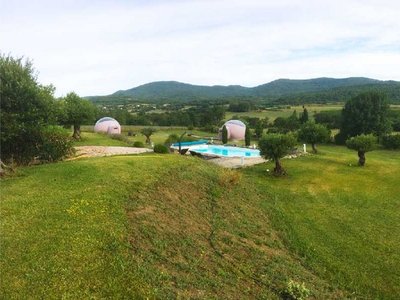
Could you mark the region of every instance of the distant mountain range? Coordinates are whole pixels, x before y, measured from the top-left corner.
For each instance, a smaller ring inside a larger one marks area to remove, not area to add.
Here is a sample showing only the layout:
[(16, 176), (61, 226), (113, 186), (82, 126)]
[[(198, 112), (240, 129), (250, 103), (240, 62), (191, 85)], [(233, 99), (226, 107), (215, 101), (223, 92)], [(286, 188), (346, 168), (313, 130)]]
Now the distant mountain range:
[(352, 77), (350, 78), (337, 79), (331, 78), (319, 78), (302, 80), (280, 79), (251, 88), (238, 85), (220, 86), (222, 85), (209, 86), (195, 85), (173, 81), (161, 81), (148, 83), (143, 85), (126, 90), (121, 90), (107, 96), (92, 96), (87, 98), (95, 102), (123, 101), (126, 102), (134, 101), (157, 102), (186, 102), (206, 100), (224, 100), (233, 99), (254, 100), (273, 103), (308, 103), (312, 102), (319, 103), (344, 101), (360, 92), (370, 90), (377, 90), (386, 93), (390, 102), (395, 103), (400, 103), (400, 82), (396, 81), (383, 81), (361, 77)]

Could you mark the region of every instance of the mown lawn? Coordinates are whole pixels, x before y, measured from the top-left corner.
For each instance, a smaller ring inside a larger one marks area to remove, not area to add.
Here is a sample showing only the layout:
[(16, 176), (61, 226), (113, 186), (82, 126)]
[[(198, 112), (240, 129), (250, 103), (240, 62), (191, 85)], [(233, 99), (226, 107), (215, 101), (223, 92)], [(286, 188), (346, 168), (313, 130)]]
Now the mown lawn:
[(84, 159), (18, 169), (17, 175), (1, 180), (0, 232), (1, 236), (0, 267), (0, 296), (7, 298), (179, 298), (280, 299), (289, 279), (305, 283), (315, 299), (398, 299), (400, 294), (398, 283), (400, 266), (399, 191), (400, 152), (378, 151), (367, 154), (367, 167), (356, 167), (356, 154), (341, 147), (321, 147), (321, 154), (282, 162), (290, 174), (285, 178), (273, 178), (265, 170), (272, 167), (269, 163), (237, 171), (223, 169), (199, 158), (152, 154)]
[[(82, 132), (82, 140), (74, 143), (77, 146), (91, 145), (96, 146), (132, 146), (133, 142), (138, 141), (145, 143), (146, 137), (139, 132), (142, 127), (136, 126), (122, 126), (122, 131), (121, 135), (125, 137), (129, 142), (112, 139), (108, 135), (102, 134), (94, 133), (92, 127), (88, 126), (83, 127), (84, 132)], [(192, 130), (182, 129), (171, 127), (155, 127), (156, 131), (151, 137), (151, 141), (155, 144), (164, 144), (167, 138), (172, 134), (176, 134), (179, 136), (184, 133), (195, 135), (199, 138), (205, 138), (214, 137), (218, 134), (204, 131), (196, 130)], [(128, 127), (136, 135), (134, 136), (128, 136)], [(150, 147), (150, 146), (151, 145), (144, 145)]]
[(286, 245), (301, 256), (305, 265), (313, 269), (317, 274), (342, 288), (350, 291), (357, 297), (372, 299), (398, 299), (400, 295), (400, 164), (400, 152), (388, 151), (378, 151), (367, 153), (367, 165), (363, 168), (357, 166), (357, 153), (341, 147), (321, 147), (321, 154), (294, 160), (287, 160), (283, 162), (289, 173), (288, 177), (278, 179), (266, 174), (266, 168), (273, 169), (272, 164), (261, 165), (244, 170), (245, 176), (254, 181), (260, 193), (265, 195), (264, 209), (268, 211), (275, 228), (279, 228)]
[(129, 143), (128, 143), (124, 141), (113, 139), (109, 136), (105, 134), (101, 134), (92, 132), (82, 132), (81, 135), (81, 140), (77, 141), (74, 141), (74, 146), (126, 146), (124, 147), (129, 146)]

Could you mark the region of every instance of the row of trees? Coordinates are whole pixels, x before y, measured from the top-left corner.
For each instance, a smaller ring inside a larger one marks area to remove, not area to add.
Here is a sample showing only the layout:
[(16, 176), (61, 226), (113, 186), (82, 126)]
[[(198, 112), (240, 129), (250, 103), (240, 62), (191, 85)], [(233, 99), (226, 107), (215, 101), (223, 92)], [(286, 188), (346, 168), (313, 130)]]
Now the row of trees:
[[(376, 92), (368, 92), (356, 96), (346, 103), (340, 115), (340, 131), (335, 137), (335, 142), (346, 144), (349, 149), (357, 150), (360, 166), (364, 166), (366, 160), (365, 153), (374, 150), (380, 140), (388, 148), (400, 148), (400, 135), (390, 135), (394, 123), (390, 117), (389, 106), (384, 95)], [(295, 133), (297, 136), (298, 140), (311, 144), (314, 152), (317, 152), (316, 144), (329, 141), (331, 134), (327, 126), (310, 121), (304, 123), (296, 130), (297, 126), (292, 125), (301, 123), (294, 113), (291, 117), (284, 119), (284, 126), (279, 124), (283, 121), (274, 122), (274, 125), (287, 130), (287, 133), (270, 133), (262, 137), (259, 142), (262, 155), (275, 161), (275, 174), (280, 175), (285, 173), (280, 161), (282, 157), (292, 150), (296, 143)], [(319, 120), (324, 120), (331, 124), (336, 121), (332, 114), (324, 114)]]

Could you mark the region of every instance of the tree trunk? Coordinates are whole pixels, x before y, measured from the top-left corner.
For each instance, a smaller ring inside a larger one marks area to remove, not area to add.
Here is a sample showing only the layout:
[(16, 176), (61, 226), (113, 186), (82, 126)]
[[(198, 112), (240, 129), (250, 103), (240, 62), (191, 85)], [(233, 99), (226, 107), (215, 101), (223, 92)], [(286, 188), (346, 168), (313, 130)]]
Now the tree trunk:
[(286, 173), (281, 164), (279, 159), (276, 159), (275, 162), (274, 174), (278, 176), (285, 175)]
[(363, 151), (358, 151), (359, 163), (360, 166), (364, 166), (365, 164), (366, 159), (365, 156), (365, 152)]
[(311, 144), (312, 146), (313, 151), (316, 155), (317, 151), (316, 144), (314, 143)]
[(82, 126), (78, 125), (74, 125), (73, 128), (74, 130), (73, 135), (72, 137), (76, 140), (80, 140), (81, 138), (80, 131), (80, 127)]
[(150, 136), (146, 136), (146, 142), (147, 144), (151, 144)]

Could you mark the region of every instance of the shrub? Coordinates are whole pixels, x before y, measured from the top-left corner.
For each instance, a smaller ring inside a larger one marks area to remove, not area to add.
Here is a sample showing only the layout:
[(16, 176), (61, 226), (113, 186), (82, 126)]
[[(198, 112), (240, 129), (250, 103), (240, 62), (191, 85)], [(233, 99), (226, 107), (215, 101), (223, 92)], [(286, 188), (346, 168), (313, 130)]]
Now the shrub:
[(154, 152), (157, 153), (163, 153), (161, 154), (169, 153), (169, 151), (167, 147), (165, 145), (161, 144), (156, 144), (154, 147)]
[(72, 142), (69, 136), (69, 132), (63, 128), (58, 126), (48, 126), (43, 129), (41, 133), (41, 144), (39, 147), (39, 158), (40, 160), (52, 162), (60, 160), (73, 153)]
[(128, 130), (127, 135), (130, 136), (136, 136), (136, 135), (132, 130)]
[(396, 134), (392, 135), (388, 135), (383, 137), (382, 141), (382, 145), (387, 149), (400, 149), (400, 134)]
[(297, 300), (303, 300), (307, 298), (311, 295), (311, 290), (307, 289), (304, 283), (299, 283), (292, 280), (289, 280), (287, 284), (286, 288), (284, 292), (287, 297), (287, 298)]
[(129, 139), (125, 136), (120, 134), (114, 134), (110, 135), (111, 138), (115, 140), (124, 141), (122, 142), (130, 143)]
[(140, 141), (136, 141), (133, 143), (133, 147), (142, 148), (144, 148), (144, 143)]
[(344, 135), (341, 131), (339, 132), (334, 136), (334, 140), (335, 144), (340, 145), (345, 145), (346, 141), (346, 135)]
[(224, 125), (222, 129), (222, 143), (225, 144), (228, 142), (228, 132), (226, 126)]
[(246, 147), (250, 146), (251, 140), (251, 131), (248, 125), (246, 125), (245, 136), (245, 146), (248, 146)]

